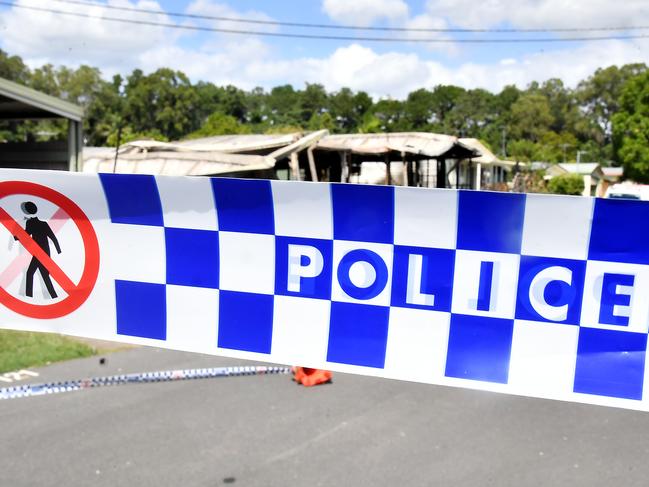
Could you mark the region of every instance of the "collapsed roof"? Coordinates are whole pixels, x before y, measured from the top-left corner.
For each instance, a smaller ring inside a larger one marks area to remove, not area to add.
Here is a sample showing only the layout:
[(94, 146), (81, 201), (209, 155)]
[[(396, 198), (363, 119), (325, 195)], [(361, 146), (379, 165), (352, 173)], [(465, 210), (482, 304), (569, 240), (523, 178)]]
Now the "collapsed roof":
[(123, 145), (117, 150), (109, 148), (89, 148), (84, 151), (84, 172), (109, 172), (166, 175), (214, 175), (259, 170), (271, 169), (280, 161), (305, 150), (316, 154), (320, 151), (346, 153), (361, 155), (366, 160), (387, 161), (445, 159), (474, 159), (487, 164), (498, 160), (485, 146), (475, 139), (461, 139), (448, 135), (417, 132), (405, 133), (355, 134), (331, 135), (325, 130), (303, 133), (259, 135), (227, 135), (169, 143), (146, 140), (134, 141)]
[(353, 134), (329, 135), (318, 142), (317, 149), (323, 150), (344, 151), (367, 156), (379, 156), (383, 159), (387, 157), (396, 160), (407, 158), (411, 160), (426, 159), (465, 159), (480, 156), (479, 152), (464, 144), (456, 137), (439, 134), (419, 132), (407, 133)]

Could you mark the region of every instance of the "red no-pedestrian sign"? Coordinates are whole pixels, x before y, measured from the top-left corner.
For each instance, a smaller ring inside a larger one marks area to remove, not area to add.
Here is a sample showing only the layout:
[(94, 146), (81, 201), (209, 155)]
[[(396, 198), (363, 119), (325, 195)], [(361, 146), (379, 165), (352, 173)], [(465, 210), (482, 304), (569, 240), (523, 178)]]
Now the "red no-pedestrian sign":
[[(35, 183), (19, 181), (0, 182), (0, 222), (32, 257), (32, 261), (55, 280), (67, 295), (64, 299), (48, 304), (37, 304), (24, 301), (12, 295), (0, 284), (0, 304), (19, 314), (32, 318), (47, 319), (57, 318), (70, 314), (81, 306), (89, 296), (95, 285), (98, 276), (100, 256), (97, 236), (91, 222), (79, 206), (66, 196), (51, 188)], [(53, 204), (69, 217), (76, 226), (81, 236), (84, 252), (84, 262), (83, 271), (78, 282), (74, 282), (66, 273), (42, 247), (2, 206), (2, 198), (15, 195), (35, 196)]]

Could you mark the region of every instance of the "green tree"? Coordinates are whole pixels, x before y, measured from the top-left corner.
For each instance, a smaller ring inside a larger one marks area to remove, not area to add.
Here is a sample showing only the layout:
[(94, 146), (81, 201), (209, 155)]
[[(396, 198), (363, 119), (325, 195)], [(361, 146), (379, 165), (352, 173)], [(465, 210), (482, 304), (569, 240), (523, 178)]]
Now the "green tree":
[(265, 113), (266, 109), (266, 98), (267, 96), (263, 88), (257, 87), (245, 94), (246, 114), (246, 123), (250, 124), (256, 128), (262, 131), (266, 121)]
[(298, 102), (299, 106), (299, 118), (300, 124), (307, 124), (314, 115), (321, 115), (329, 110), (328, 95), (323, 85), (307, 83), (305, 90), (299, 92)]
[(219, 87), (210, 82), (198, 81), (193, 87), (196, 97), (196, 105), (192, 119), (192, 130), (198, 129), (207, 119), (212, 113), (223, 110), (222, 104), (225, 90), (223, 87)]
[(492, 121), (481, 129), (480, 137), (490, 144), (489, 145), (497, 150), (501, 157), (508, 157), (508, 153), (506, 149), (506, 143), (511, 137), (511, 107), (518, 99), (521, 95), (521, 91), (513, 85), (508, 85), (501, 90), (501, 92), (494, 96), (492, 102)]
[(613, 117), (620, 109), (620, 99), (624, 85), (630, 79), (648, 70), (646, 64), (629, 64), (621, 67), (613, 66), (597, 69), (593, 75), (579, 83), (576, 92), (581, 107), (585, 114), (585, 119), (581, 129), (588, 138), (594, 138), (601, 147), (611, 143)]
[(75, 70), (62, 67), (55, 70), (55, 76), (59, 97), (81, 106), (84, 110), (84, 129), (87, 145), (102, 145), (106, 143), (109, 134), (116, 131), (120, 124), (123, 106), (123, 102), (120, 92), (122, 79), (118, 74), (113, 78), (112, 82), (108, 82), (103, 79), (99, 69), (83, 65)]
[(399, 132), (407, 130), (408, 124), (404, 117), (403, 101), (391, 99), (384, 99), (377, 102), (372, 109), (372, 115), (380, 121), (380, 130), (386, 132)]
[(162, 68), (146, 76), (139, 70), (135, 70), (127, 79), (125, 90), (126, 100), (124, 114), (127, 124), (134, 132), (145, 133), (156, 130), (169, 140), (177, 140), (195, 128), (195, 119), (193, 114), (199, 100), (196, 92), (187, 77), (184, 73), (166, 68)]
[(349, 133), (358, 131), (364, 116), (373, 104), (371, 97), (363, 91), (355, 93), (348, 88), (343, 88), (329, 97), (329, 101), (330, 111), (332, 118), (335, 122), (335, 130), (338, 132)]
[(517, 161), (525, 162), (538, 161), (539, 148), (538, 144), (529, 140), (520, 139), (518, 140), (511, 140), (508, 144), (508, 154)]
[(584, 188), (584, 181), (582, 176), (578, 174), (562, 174), (551, 179), (546, 187), (550, 193), (566, 195), (579, 195), (583, 194)]
[(549, 128), (556, 133), (569, 131), (573, 131), (579, 117), (577, 100), (572, 90), (566, 88), (562, 80), (554, 78), (544, 82), (537, 91), (544, 96), (548, 101), (550, 112), (553, 118)]
[(198, 138), (222, 135), (239, 134), (247, 134), (252, 132), (247, 125), (241, 123), (233, 116), (218, 112), (216, 112), (209, 116), (205, 124), (198, 130), (188, 135), (187, 138)]
[[(120, 146), (129, 142), (140, 140), (152, 140), (164, 142), (168, 142), (168, 139), (158, 131), (156, 130), (145, 132), (135, 132), (129, 127), (125, 127), (119, 135), (119, 142)], [(106, 144), (111, 147), (116, 147), (118, 143), (118, 133), (117, 130), (107, 136)]]
[(115, 75), (111, 82), (102, 82), (93, 93), (85, 111), (84, 124), (84, 130), (87, 140), (87, 145), (92, 146), (102, 146), (106, 144), (111, 145), (108, 140), (111, 134), (116, 134), (120, 126), (123, 126), (124, 99), (121, 93), (121, 88), (124, 80), (119, 75)]
[(494, 95), (486, 90), (480, 89), (475, 89), (462, 92), (457, 98), (454, 106), (447, 114), (443, 124), (444, 132), (453, 135), (457, 135), (463, 137), (471, 137), (480, 138), (482, 130), (494, 121), (496, 117), (494, 109)]
[(291, 85), (283, 85), (272, 88), (266, 99), (266, 105), (265, 112), (266, 122), (270, 128), (274, 126), (291, 125), (300, 125), (301, 121), (298, 113), (299, 107), (299, 95)]
[(447, 116), (456, 105), (460, 97), (465, 91), (464, 89), (456, 86), (442, 85), (438, 85), (432, 90), (433, 96), (431, 100), (432, 120), (434, 127), (434, 131), (443, 132), (443, 129)]
[(31, 76), (30, 70), (19, 56), (11, 56), (0, 48), (0, 77), (14, 82), (27, 85)]
[(241, 122), (246, 122), (246, 113), (247, 109), (246, 104), (246, 93), (242, 90), (232, 85), (227, 85), (221, 92), (220, 110), (227, 115), (234, 117)]
[(553, 122), (553, 118), (547, 97), (538, 93), (528, 93), (521, 96), (511, 107), (511, 122), (510, 133), (513, 139), (526, 139), (537, 143), (547, 131), (548, 132)]
[(538, 144), (538, 151), (534, 160), (556, 163), (574, 161), (576, 157), (576, 153), (579, 147), (579, 143), (576, 137), (571, 132), (565, 132), (557, 133), (553, 131), (548, 131), (543, 134)]
[(335, 124), (332, 116), (326, 112), (321, 114), (315, 113), (312, 116), (307, 125), (308, 130), (321, 130), (325, 129), (331, 131), (335, 130)]
[(628, 80), (623, 88), (619, 103), (619, 112), (613, 116), (613, 145), (616, 158), (624, 167), (626, 176), (639, 182), (649, 183), (649, 70)]
[(409, 130), (428, 130), (435, 116), (434, 111), (434, 107), (435, 97), (434, 93), (423, 88), (410, 93), (407, 98), (404, 105), (404, 116)]
[(368, 111), (363, 118), (358, 128), (358, 133), (378, 133), (382, 131), (382, 121), (376, 116), (372, 113)]
[(30, 87), (34, 89), (55, 97), (61, 97), (61, 90), (57, 78), (56, 68), (51, 64), (46, 64), (36, 69), (35, 68), (30, 78)]

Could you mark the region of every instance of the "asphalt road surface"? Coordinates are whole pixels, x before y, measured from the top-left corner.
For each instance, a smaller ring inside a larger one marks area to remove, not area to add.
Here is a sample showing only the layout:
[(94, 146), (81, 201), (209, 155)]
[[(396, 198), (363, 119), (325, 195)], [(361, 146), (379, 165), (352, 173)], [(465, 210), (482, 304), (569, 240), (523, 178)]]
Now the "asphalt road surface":
[[(296, 385), (286, 376), (256, 376), (109, 387), (49, 396), (0, 401), (0, 483), (1, 487), (40, 486), (284, 486), (398, 486), (402, 485), (503, 486), (645, 486), (649, 484), (649, 414), (608, 408), (510, 396), (340, 374), (335, 374), (331, 385), (308, 389)], [(152, 370), (251, 364), (241, 361), (143, 348), (110, 354), (103, 367), (95, 357), (42, 368), (36, 382)]]

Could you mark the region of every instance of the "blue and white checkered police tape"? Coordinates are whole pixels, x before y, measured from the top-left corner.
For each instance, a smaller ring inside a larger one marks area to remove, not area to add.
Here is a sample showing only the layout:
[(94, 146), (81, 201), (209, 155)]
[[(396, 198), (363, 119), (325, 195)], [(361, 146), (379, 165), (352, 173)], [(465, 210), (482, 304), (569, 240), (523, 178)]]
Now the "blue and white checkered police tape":
[(288, 374), (292, 371), (289, 367), (253, 365), (249, 366), (236, 366), (205, 368), (198, 369), (168, 370), (95, 377), (77, 380), (68, 380), (44, 383), (29, 384), (0, 388), (0, 400), (4, 400), (55, 394), (77, 391), (93, 388), (131, 384), (141, 384), (187, 380), (208, 379), (227, 377), (252, 376), (282, 374)]
[(7, 328), (43, 331), (376, 376), (643, 410), (649, 410), (649, 392), (644, 389), (649, 315), (649, 204), (642, 202), (542, 195), (214, 178), (183, 178), (106, 174), (97, 175), (5, 170), (0, 172), (1, 261), (0, 272), (0, 324)]

